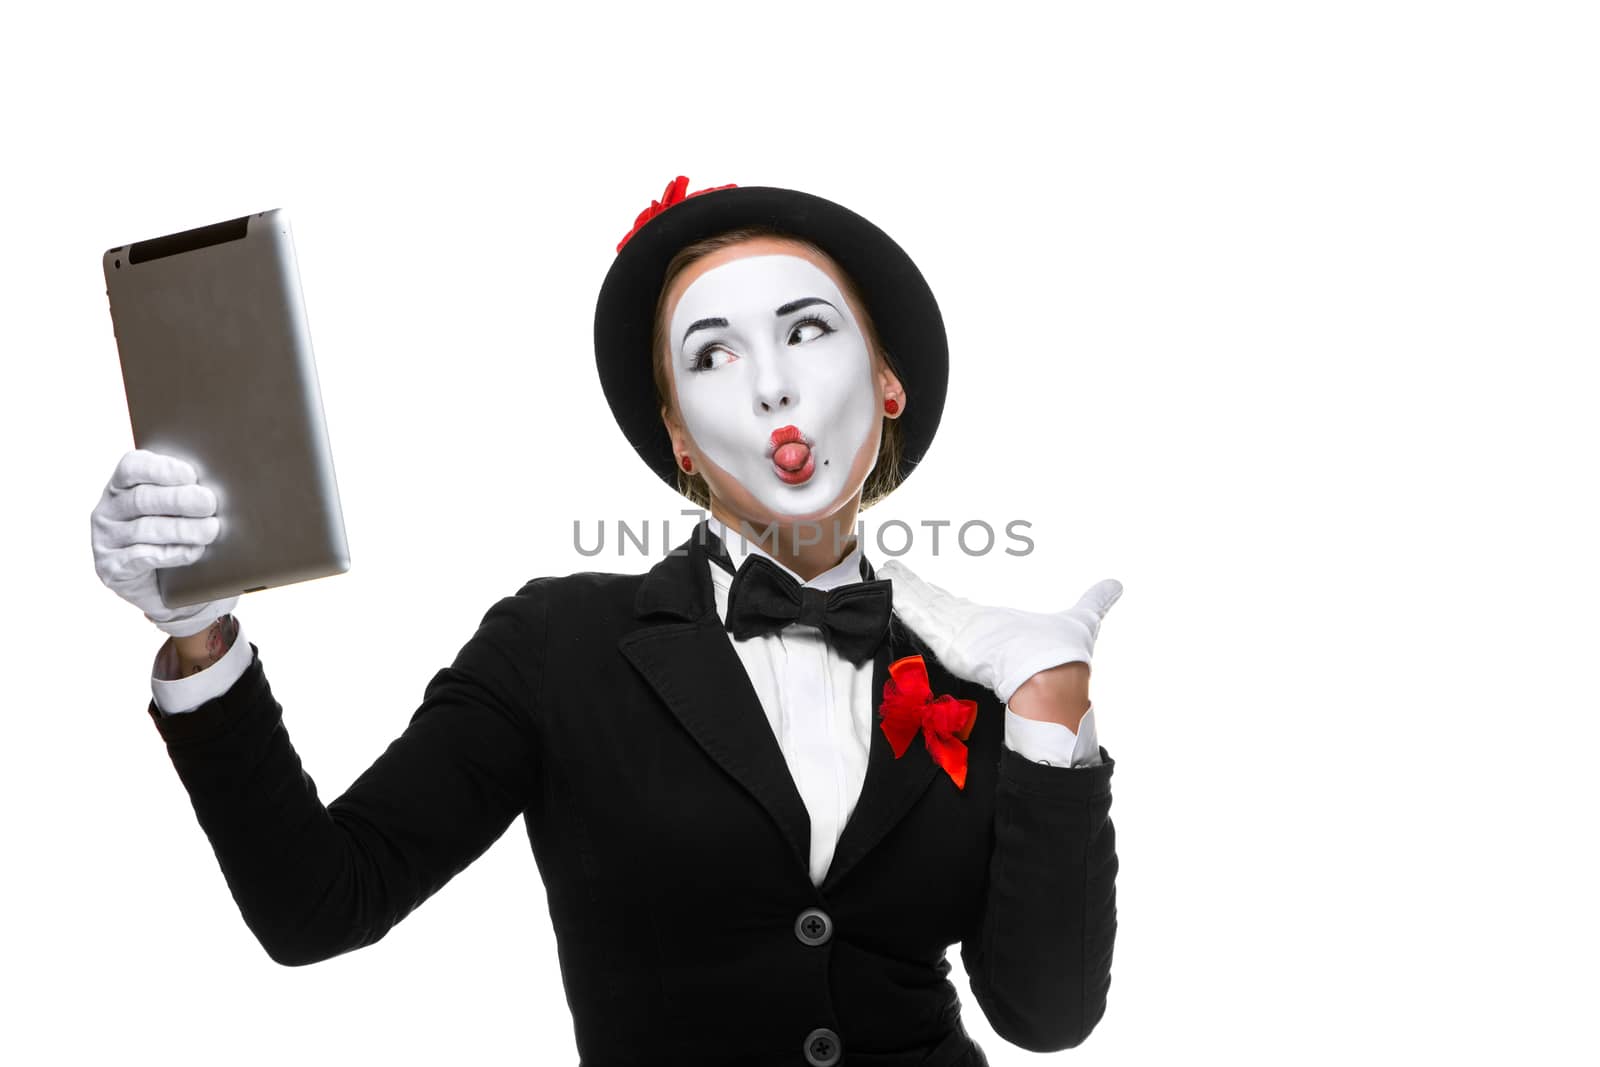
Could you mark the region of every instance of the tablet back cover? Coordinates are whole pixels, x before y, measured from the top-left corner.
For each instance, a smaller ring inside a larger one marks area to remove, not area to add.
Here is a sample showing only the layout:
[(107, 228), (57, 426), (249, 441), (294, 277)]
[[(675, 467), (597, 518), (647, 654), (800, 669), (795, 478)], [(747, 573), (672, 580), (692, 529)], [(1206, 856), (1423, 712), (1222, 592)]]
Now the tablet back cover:
[(218, 497), (219, 534), (195, 564), (158, 570), (158, 589), (170, 608), (346, 572), (349, 554), (317, 375), (286, 213), (275, 210), (109, 250), (103, 259), (109, 298), (136, 447), (184, 458)]

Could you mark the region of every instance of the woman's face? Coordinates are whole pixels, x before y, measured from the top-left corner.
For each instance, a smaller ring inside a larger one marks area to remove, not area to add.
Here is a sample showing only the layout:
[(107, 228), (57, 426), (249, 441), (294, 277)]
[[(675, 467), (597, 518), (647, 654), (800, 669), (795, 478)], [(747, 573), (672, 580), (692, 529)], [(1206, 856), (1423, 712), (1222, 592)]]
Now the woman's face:
[(860, 491), (879, 451), (884, 387), (899, 389), (890, 371), (876, 367), (865, 335), (828, 263), (803, 246), (772, 237), (743, 242), (700, 259), (675, 280), (666, 305), (672, 384), (680, 426), (667, 419), (677, 453), (689, 455), (715, 497), (750, 519), (815, 518), (831, 514)]

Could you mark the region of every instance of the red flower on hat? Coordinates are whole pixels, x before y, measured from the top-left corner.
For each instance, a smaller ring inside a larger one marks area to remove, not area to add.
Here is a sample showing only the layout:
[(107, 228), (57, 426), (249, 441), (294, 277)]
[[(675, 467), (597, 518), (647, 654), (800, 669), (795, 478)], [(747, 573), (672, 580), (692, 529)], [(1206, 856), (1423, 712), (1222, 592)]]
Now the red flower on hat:
[(934, 698), (922, 655), (911, 655), (890, 663), (879, 710), (881, 728), (888, 739), (897, 759), (902, 756), (919, 729), (924, 736), (926, 748), (934, 761), (948, 773), (959, 789), (964, 789), (967, 767), (967, 746), (963, 743), (969, 736), (977, 716), (977, 701), (955, 698), (947, 693)]
[(718, 186), (687, 193), (688, 178), (680, 175), (668, 184), (660, 201), (654, 201), (637, 216), (633, 228), (621, 239), (616, 248), (619, 253), (635, 233), (649, 221), (669, 208), (688, 198), (724, 189), (735, 188), (733, 184)]

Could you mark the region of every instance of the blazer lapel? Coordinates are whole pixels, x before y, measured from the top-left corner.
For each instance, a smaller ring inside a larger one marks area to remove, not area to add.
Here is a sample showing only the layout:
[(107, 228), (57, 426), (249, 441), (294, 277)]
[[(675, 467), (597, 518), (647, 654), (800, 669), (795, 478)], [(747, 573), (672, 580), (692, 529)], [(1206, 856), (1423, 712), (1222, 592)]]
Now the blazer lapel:
[[(639, 617), (662, 616), (666, 621), (633, 631), (619, 640), (620, 649), (702, 749), (762, 805), (789, 843), (802, 876), (810, 881), (810, 818), (752, 684), (716, 613), (704, 540), (715, 536), (703, 520), (689, 538), (646, 573), (634, 603)], [(941, 770), (917, 741), (897, 760), (875, 714), (892, 660), (925, 651), (897, 616), (891, 616), (888, 638), (875, 654), (871, 694), (873, 714), (867, 769), (861, 793), (844, 829), (820, 890), (828, 892), (903, 819)], [(873, 569), (863, 559), (863, 579), (873, 580)]]
[(670, 621), (632, 631), (619, 641), (619, 648), (678, 720), (710, 757), (762, 805), (789, 843), (802, 874), (809, 883), (810, 819), (754, 688), (717, 615), (703, 539), (714, 536), (703, 520), (688, 539), (646, 573), (636, 598), (635, 611), (640, 616), (668, 616)]
[[(820, 890), (826, 894), (905, 817), (941, 770), (918, 740), (897, 760), (876, 714), (888, 676), (888, 664), (898, 658), (923, 652), (911, 632), (896, 616), (891, 615), (888, 638), (875, 655), (872, 686), (872, 718), (867, 769), (862, 791), (844, 829)], [(870, 581), (875, 575), (864, 559), (863, 576)]]

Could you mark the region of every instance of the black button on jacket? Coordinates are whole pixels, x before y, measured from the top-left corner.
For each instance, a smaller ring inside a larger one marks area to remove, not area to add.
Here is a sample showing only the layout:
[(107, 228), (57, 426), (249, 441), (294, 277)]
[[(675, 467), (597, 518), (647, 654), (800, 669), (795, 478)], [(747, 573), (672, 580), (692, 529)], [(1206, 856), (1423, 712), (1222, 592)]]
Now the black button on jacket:
[[(875, 724), (864, 787), (821, 887), (808, 877), (809, 818), (751, 684), (716, 615), (700, 528), (643, 575), (587, 572), (532, 580), (491, 607), (451, 665), (434, 674), (406, 728), (342, 795), (324, 806), (294, 749), (255, 645), (249, 670), (224, 694), (181, 716), (148, 707), (248, 926), (274, 961), (295, 967), (373, 944), (493, 844), (520, 813), (544, 884), (583, 1067), (802, 1064), (806, 1036), (821, 1028), (836, 1033), (844, 1064), (951, 1066), (986, 1063), (962, 1026), (945, 949), (958, 943), (977, 1003), (999, 1035), (1032, 1052), (1068, 1049), (1085, 1039), (1106, 1008), (1116, 923), (1110, 753), (1097, 768), (1039, 765), (1002, 746), (1004, 707), (990, 691), (951, 676), (897, 616), (875, 661), (873, 693), (881, 694), (891, 659), (923, 654), (934, 692), (978, 700), (965, 790), (958, 789), (917, 739), (899, 760)], [(796, 917), (811, 907), (827, 913), (832, 929), (821, 945), (796, 937)]]

